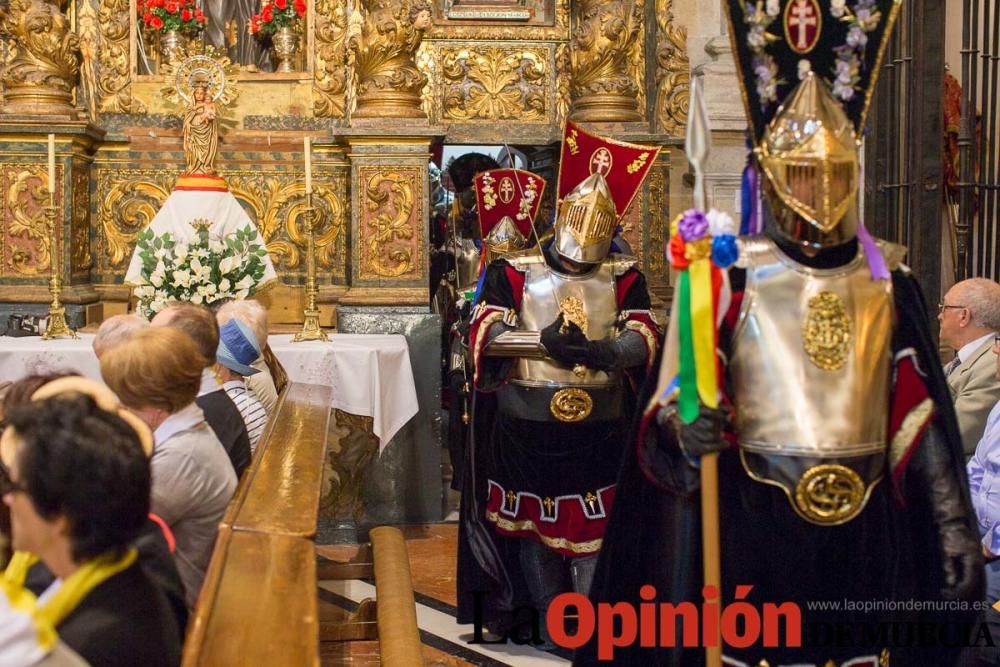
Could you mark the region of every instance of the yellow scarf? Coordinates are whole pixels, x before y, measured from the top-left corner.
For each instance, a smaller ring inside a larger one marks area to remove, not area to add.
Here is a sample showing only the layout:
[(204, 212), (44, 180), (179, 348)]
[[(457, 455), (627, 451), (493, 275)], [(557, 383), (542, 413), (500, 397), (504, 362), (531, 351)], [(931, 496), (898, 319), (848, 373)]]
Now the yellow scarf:
[(137, 559), (137, 550), (130, 547), (120, 559), (113, 559), (103, 556), (92, 559), (83, 564), (71, 575), (64, 580), (58, 590), (42, 605), (38, 605), (36, 597), (24, 585), (29, 569), (39, 558), (27, 552), (15, 552), (4, 573), (2, 584), (14, 607), (31, 615), (37, 630), (40, 644), (44, 649), (50, 649), (56, 641), (55, 628), (70, 614), (91, 591), (106, 580), (131, 566)]

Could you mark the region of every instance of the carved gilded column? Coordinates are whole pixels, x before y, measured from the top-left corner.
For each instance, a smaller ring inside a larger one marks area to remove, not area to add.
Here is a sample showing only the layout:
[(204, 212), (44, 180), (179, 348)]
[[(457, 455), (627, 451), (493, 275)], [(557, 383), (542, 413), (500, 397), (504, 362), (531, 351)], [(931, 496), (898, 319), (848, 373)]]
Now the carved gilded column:
[(577, 19), (570, 46), (570, 60), (571, 74), (570, 93), (572, 104), (570, 115), (574, 120), (592, 122), (627, 122), (642, 121), (643, 115), (640, 100), (644, 97), (642, 71), (644, 40), (642, 34), (644, 0), (580, 0), (577, 6)]
[(421, 107), (421, 91), (427, 83), (427, 77), (416, 67), (415, 58), (425, 30), (431, 26), (431, 7), (427, 0), (362, 0), (365, 15), (360, 34), (354, 35), (348, 40), (357, 84), (355, 90), (357, 105), (353, 118), (404, 118), (425, 119), (427, 114)]
[(62, 12), (59, 3), (48, 0), (11, 0), (2, 18), (2, 27), (7, 36), (11, 52), (3, 73), (4, 95), (3, 113), (22, 115), (55, 115), (72, 118), (76, 116), (72, 95), (78, 79), (80, 58), (79, 39), (71, 29), (69, 18)]
[[(91, 285), (92, 254), (90, 232), (90, 170), (96, 145), (104, 138), (104, 132), (83, 121), (48, 122), (24, 120), (6, 120), (0, 116), (0, 135), (6, 137), (0, 144), (0, 255), (0, 303), (38, 304), (31, 307), (18, 307), (20, 312), (43, 312), (51, 299), (46, 282), (54, 262), (65, 284), (61, 298), (67, 305), (67, 315), (74, 326), (84, 323), (83, 305), (97, 300), (97, 293)], [(57, 210), (56, 232), (64, 249), (61, 257), (53, 257), (44, 212), (48, 202), (47, 190), (46, 145), (47, 133), (55, 133), (56, 174), (53, 199)]]
[(683, 136), (687, 117), (690, 82), (690, 61), (687, 51), (687, 30), (682, 26), (677, 25), (672, 12), (673, 0), (656, 0), (657, 40), (655, 56), (656, 66), (656, 94), (655, 115), (658, 130), (672, 136)]
[(414, 129), (395, 132), (379, 131), (378, 135), (371, 134), (371, 130), (351, 129), (340, 133), (349, 146), (348, 156), (351, 164), (351, 214), (350, 287), (341, 304), (427, 304), (429, 300), (428, 286), (429, 276), (429, 205), (428, 154), (430, 143), (435, 136), (434, 130)]
[(345, 97), (347, 86), (346, 51), (345, 47), (347, 20), (344, 4), (338, 0), (318, 0), (316, 4), (315, 27), (315, 66), (313, 96), (313, 112), (318, 117), (343, 117), (345, 113)]

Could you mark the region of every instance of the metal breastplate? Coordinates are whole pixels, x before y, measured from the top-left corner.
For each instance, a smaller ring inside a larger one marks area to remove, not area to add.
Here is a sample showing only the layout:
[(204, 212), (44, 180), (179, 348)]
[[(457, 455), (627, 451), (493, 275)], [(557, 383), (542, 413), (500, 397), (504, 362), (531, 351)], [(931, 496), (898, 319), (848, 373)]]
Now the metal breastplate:
[(478, 280), (480, 264), (480, 254), (473, 241), (469, 239), (458, 238), (456, 245), (450, 246), (455, 255), (457, 282), (460, 291), (474, 290)]
[(742, 241), (741, 265), (747, 270), (746, 287), (738, 323), (734, 332), (730, 364), (736, 409), (735, 423), (745, 469), (755, 480), (781, 486), (800, 515), (815, 524), (834, 525), (848, 522), (862, 510), (873, 487), (882, 476), (887, 438), (893, 310), (891, 281), (873, 281), (862, 253), (846, 266), (829, 270), (810, 269), (789, 259), (768, 239), (760, 237)]
[[(614, 263), (612, 259), (607, 260), (590, 273), (578, 276), (562, 274), (550, 269), (537, 255), (515, 257), (512, 262), (518, 269), (526, 271), (520, 314), (519, 330), (540, 331), (554, 321), (562, 310), (583, 329), (589, 340), (599, 340), (613, 334), (618, 313), (615, 286)], [(561, 366), (547, 359), (533, 359), (519, 358), (515, 365), (512, 376), (512, 383), (526, 385), (603, 386), (617, 384), (619, 376), (589, 369), (579, 376), (573, 369)]]

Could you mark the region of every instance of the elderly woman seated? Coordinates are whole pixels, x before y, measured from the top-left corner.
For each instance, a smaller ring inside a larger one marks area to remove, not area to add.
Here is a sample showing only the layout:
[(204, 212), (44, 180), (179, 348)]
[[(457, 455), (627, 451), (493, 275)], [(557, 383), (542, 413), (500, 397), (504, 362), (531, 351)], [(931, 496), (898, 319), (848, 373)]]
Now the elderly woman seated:
[(277, 404), (278, 394), (287, 382), (287, 376), (283, 368), (268, 346), (268, 320), (266, 308), (258, 300), (233, 300), (219, 306), (215, 314), (220, 328), (235, 319), (241, 321), (252, 329), (259, 349), (258, 356), (251, 365), (260, 372), (246, 377), (247, 388), (257, 397), (269, 415), (273, 413)]
[(234, 319), (220, 326), (220, 339), (217, 355), (216, 373), (223, 385), (224, 390), (236, 406), (244, 421), (250, 441), (251, 451), (255, 451), (258, 442), (268, 420), (268, 414), (261, 402), (254, 393), (248, 390), (249, 379), (261, 372), (251, 364), (260, 357), (260, 351), (255, 334), (248, 326), (239, 320)]
[(196, 401), (204, 413), (205, 419), (219, 439), (232, 463), (237, 479), (241, 476), (250, 463), (251, 452), (248, 434), (242, 417), (213, 372), (219, 340), (219, 331), (215, 317), (207, 307), (185, 302), (174, 302), (155, 315), (150, 324), (154, 327), (169, 327), (185, 332), (196, 345), (199, 356), (188, 360), (189, 365), (204, 364), (201, 379), (201, 383)]
[(195, 401), (206, 362), (192, 338), (182, 331), (169, 326), (151, 328), (135, 333), (125, 342), (103, 354), (100, 362), (103, 379), (126, 406), (153, 430), (154, 448), (151, 464), (153, 473), (152, 510), (168, 524), (176, 539), (175, 562), (186, 591), (187, 604), (194, 608), (214, 547), (218, 526), (237, 485), (236, 475), (224, 448)]
[[(5, 574), (6, 584), (33, 615), (56, 630), (61, 641), (91, 665), (127, 664), (148, 667), (169, 667), (180, 663), (180, 634), (166, 597), (137, 562), (137, 553), (131, 544), (148, 517), (151, 472), (136, 425), (122, 416), (102, 409), (92, 397), (72, 390), (5, 410), (6, 427), (0, 440), (0, 492), (11, 513), (15, 554)], [(37, 600), (22, 586), (28, 570), (38, 558), (59, 578)]]
[[(188, 621), (188, 611), (185, 598), (185, 592), (173, 558), (174, 538), (172, 533), (160, 517), (150, 511), (148, 518), (132, 543), (138, 553), (138, 562), (157, 586), (163, 591), (175, 615), (181, 641)], [(63, 391), (68, 387), (87, 390), (103, 409), (117, 411), (120, 402), (107, 387), (83, 378), (69, 372), (29, 375), (12, 384), (4, 394), (2, 406), (4, 411), (27, 404), (34, 398), (39, 400)], [(29, 568), (24, 586), (35, 595), (40, 595), (55, 581), (55, 576), (43, 562), (39, 561)], [(126, 413), (124, 417), (131, 420), (143, 434), (141, 438), (147, 458), (152, 455), (152, 435), (147, 426), (138, 421), (135, 416)]]

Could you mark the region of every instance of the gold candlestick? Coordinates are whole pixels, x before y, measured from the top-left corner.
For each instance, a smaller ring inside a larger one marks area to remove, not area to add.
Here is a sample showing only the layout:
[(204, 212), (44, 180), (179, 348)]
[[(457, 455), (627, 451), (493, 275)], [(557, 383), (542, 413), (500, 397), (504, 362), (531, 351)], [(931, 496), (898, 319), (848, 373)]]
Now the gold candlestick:
[(49, 283), (49, 289), (53, 299), (49, 309), (48, 326), (42, 335), (42, 339), (46, 340), (68, 336), (74, 338), (78, 338), (77, 334), (68, 326), (65, 315), (65, 309), (60, 300), (62, 281), (60, 269), (62, 256), (59, 247), (55, 224), (57, 215), (56, 205), (50, 205), (45, 209), (50, 245), (50, 257), (51, 277)]
[(320, 312), (317, 305), (318, 288), (316, 282), (315, 233), (318, 215), (313, 205), (313, 192), (306, 192), (307, 204), (304, 214), (308, 228), (307, 255), (307, 271), (306, 286), (307, 304), (304, 310), (304, 321), (302, 330), (294, 336), (293, 342), (316, 340), (329, 341), (328, 337), (320, 325)]

